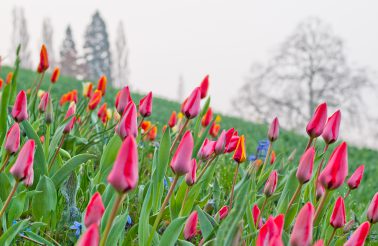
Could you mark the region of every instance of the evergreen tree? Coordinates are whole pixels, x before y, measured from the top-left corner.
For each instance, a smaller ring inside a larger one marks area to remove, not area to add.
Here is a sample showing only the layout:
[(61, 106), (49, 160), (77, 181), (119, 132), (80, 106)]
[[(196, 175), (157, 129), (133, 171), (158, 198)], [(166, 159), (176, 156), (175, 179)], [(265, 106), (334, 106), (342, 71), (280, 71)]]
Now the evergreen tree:
[(117, 88), (120, 88), (128, 84), (129, 67), (128, 58), (128, 53), (129, 55), (124, 29), (123, 23), (121, 22), (120, 21), (117, 30), (117, 35), (115, 43), (114, 63), (113, 72), (113, 86)]
[(43, 21), (42, 34), (42, 43), (44, 43), (47, 49), (49, 59), (50, 67), (53, 68), (56, 66), (56, 62), (55, 55), (53, 47), (53, 28), (51, 22), (52, 21), (48, 18), (45, 18)]
[(74, 43), (71, 27), (67, 26), (64, 39), (60, 49), (60, 60), (61, 72), (63, 75), (78, 76), (77, 71), (78, 73), (77, 66), (77, 54), (75, 42)]
[(91, 22), (88, 26), (85, 33), (84, 53), (84, 57), (87, 64), (87, 78), (93, 80), (97, 80), (102, 74), (106, 75), (108, 79), (111, 79), (111, 59), (110, 46), (107, 32), (105, 23), (97, 10), (92, 18)]

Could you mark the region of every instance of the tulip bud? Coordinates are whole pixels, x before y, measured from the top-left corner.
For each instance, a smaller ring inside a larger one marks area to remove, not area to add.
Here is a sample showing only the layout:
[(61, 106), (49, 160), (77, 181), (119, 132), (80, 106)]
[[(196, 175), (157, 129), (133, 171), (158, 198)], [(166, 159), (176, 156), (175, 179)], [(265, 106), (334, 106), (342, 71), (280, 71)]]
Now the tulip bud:
[(338, 110), (330, 117), (325, 125), (322, 135), (323, 138), (326, 144), (331, 144), (337, 141), (339, 133), (339, 129), (341, 118), (341, 114), (340, 110)]
[(369, 234), (370, 226), (369, 222), (363, 222), (350, 237), (348, 241), (343, 245), (345, 246), (363, 246), (368, 235)]
[(311, 147), (306, 150), (306, 151), (302, 156), (300, 159), (299, 165), (296, 174), (296, 176), (300, 184), (302, 184), (306, 183), (311, 179), (313, 168), (315, 154), (315, 150), (314, 147)]
[(219, 217), (220, 220), (224, 219), (228, 214), (229, 211), (228, 206), (224, 205), (226, 206), (224, 206), (218, 211)]
[(99, 80), (97, 86), (97, 90), (101, 91), (103, 97), (105, 95), (106, 91), (107, 81), (107, 77), (104, 75), (102, 75)]
[(213, 113), (211, 107), (209, 107), (207, 111), (204, 116), (203, 115), (201, 122), (203, 128), (204, 126), (204, 128), (208, 126), (210, 123), (213, 117)]
[(362, 179), (364, 171), (364, 165), (360, 165), (350, 177), (347, 182), (349, 189), (352, 190), (358, 188)]
[(87, 98), (91, 98), (92, 94), (93, 84), (90, 82), (85, 82), (87, 83), (83, 83), (83, 96)]
[(73, 128), (74, 124), (76, 120), (76, 117), (74, 116), (76, 111), (76, 105), (75, 103), (71, 103), (67, 111), (64, 119), (66, 120), (67, 119), (70, 117), (72, 117), (68, 122), (65, 127), (63, 131), (64, 134), (68, 134)]
[(276, 159), (276, 156), (275, 151), (272, 151), (271, 153), (270, 160), (270, 164), (273, 165)]
[(243, 135), (241, 136), (240, 137), (237, 146), (234, 153), (233, 158), (236, 162), (240, 164), (246, 160), (246, 156), (245, 145), (244, 135)]
[(115, 130), (118, 135), (123, 139), (130, 135), (136, 138), (138, 132), (137, 117), (137, 113), (135, 104), (134, 104), (131, 100), (126, 108), (124, 113), (120, 121), (116, 127)]
[(184, 238), (187, 240), (189, 240), (197, 235), (198, 216), (198, 215), (197, 211), (193, 211), (188, 218), (184, 227), (184, 232), (183, 230)]
[(40, 101), (39, 106), (38, 108), (41, 113), (45, 112), (47, 107), (50, 96), (48, 92), (45, 92), (42, 96)]
[(53, 100), (49, 99), (47, 105), (45, 116), (45, 120), (46, 124), (51, 124), (53, 120), (54, 116), (53, 107), (52, 101)]
[(259, 231), (256, 241), (256, 246), (263, 246), (267, 245), (272, 246), (281, 246), (283, 245), (282, 238), (283, 218), (284, 217), (280, 215), (275, 218), (271, 216), (270, 216), (266, 223), (263, 225)]
[(208, 76), (207, 74), (203, 80), (200, 85), (201, 99), (205, 98), (207, 95), (209, 84), (209, 75)]
[(220, 125), (215, 123), (216, 122), (213, 122), (209, 130), (209, 134), (213, 137), (216, 138), (220, 130)]
[(4, 81), (1, 77), (0, 79), (0, 91), (2, 89), (4, 82)]
[(99, 229), (97, 224), (92, 224), (84, 233), (80, 238), (78, 241), (77, 246), (98, 246), (99, 244), (100, 237), (99, 233)]
[(51, 83), (54, 84), (56, 83), (58, 79), (60, 74), (60, 70), (59, 67), (55, 67), (51, 76)]
[(327, 165), (324, 169), (320, 174), (319, 179), (322, 185), (327, 189), (332, 190), (336, 189), (342, 185), (348, 173), (348, 156), (347, 145), (344, 141), (334, 150), (329, 160)]
[(91, 97), (89, 102), (88, 105), (88, 109), (90, 110), (94, 110), (98, 105), (101, 101), (102, 97), (102, 92), (98, 90), (96, 90)]
[(21, 122), (24, 120), (28, 119), (27, 104), (27, 99), (26, 94), (24, 90), (21, 90), (16, 97), (14, 105), (11, 112), (12, 116), (16, 122)]
[(5, 145), (5, 149), (9, 154), (13, 154), (16, 153), (20, 145), (20, 131), (19, 124), (17, 123), (15, 123), (8, 131), (6, 135)]
[(117, 157), (115, 161), (112, 169), (107, 178), (108, 182), (120, 193), (124, 193), (135, 188), (137, 184), (138, 180), (138, 158), (137, 145), (135, 140), (133, 136), (127, 136), (123, 142), (120, 149), (119, 149)]
[(301, 209), (298, 214), (293, 228), (292, 231), (290, 239), (290, 245), (293, 246), (310, 246), (312, 241), (313, 220), (314, 216), (314, 209), (313, 205), (309, 202), (308, 201)]
[(192, 186), (196, 181), (196, 176), (197, 164), (196, 159), (193, 158), (191, 162), (192, 162), (191, 169), (191, 171), (186, 174), (185, 179), (186, 183), (188, 186)]
[(122, 115), (127, 107), (128, 103), (133, 101), (131, 97), (129, 87), (127, 86), (123, 88), (117, 93), (115, 104), (116, 110), (117, 108), (118, 113)]
[(191, 171), (191, 160), (194, 144), (193, 138), (191, 132), (188, 130), (183, 136), (171, 161), (170, 166), (172, 170), (176, 175), (181, 176), (186, 174)]
[(182, 113), (184, 113), (187, 118), (190, 119), (194, 118), (199, 114), (200, 108), (201, 92), (199, 87), (196, 87), (191, 94), (184, 103), (182, 109)]
[(155, 126), (154, 125), (148, 133), (148, 138), (150, 141), (154, 141), (156, 139), (157, 133), (157, 127)]
[(107, 105), (105, 102), (99, 109), (97, 115), (100, 120), (105, 124), (106, 123), (108, 119), (107, 109)]
[(273, 171), (272, 171), (264, 187), (264, 189), (263, 191), (266, 196), (269, 197), (275, 192), (278, 180), (278, 178), (277, 171), (275, 170)]
[(342, 197), (338, 197), (338, 198), (335, 203), (332, 214), (331, 213), (330, 222), (331, 226), (336, 229), (344, 226), (346, 222), (346, 216), (345, 209), (344, 200)]
[(147, 117), (151, 115), (152, 111), (152, 102), (153, 98), (152, 96), (152, 92), (149, 92), (145, 97), (140, 100), (139, 108), (139, 112), (143, 117)]
[(88, 228), (90, 225), (95, 224), (99, 225), (101, 221), (103, 215), (105, 211), (105, 207), (104, 207), (100, 193), (96, 192), (92, 197), (89, 202), (86, 211), (84, 219), (84, 225)]
[(48, 55), (47, 50), (45, 44), (43, 44), (41, 48), (40, 55), (40, 59), (38, 67), (38, 73), (42, 73), (46, 71), (49, 67)]
[(216, 142), (214, 141), (208, 140), (210, 139), (205, 139), (200, 149), (199, 150), (198, 154), (198, 158), (202, 160), (206, 160), (210, 158), (210, 156), (214, 153), (215, 147)]
[(33, 172), (34, 155), (35, 151), (35, 144), (34, 140), (30, 139), (31, 140), (27, 140), (21, 149), (18, 155), (16, 162), (15, 162), (10, 170), (10, 172), (14, 177), (15, 179), (19, 181), (26, 180), (30, 180), (30, 178), (32, 182)]
[(171, 128), (173, 128), (176, 124), (177, 120), (176, 116), (176, 112), (174, 111), (173, 111), (168, 122), (168, 126)]
[(272, 122), (269, 129), (268, 134), (268, 139), (272, 142), (273, 142), (278, 138), (279, 134), (279, 122), (277, 117), (275, 117)]
[(315, 112), (310, 120), (307, 125), (306, 130), (309, 136), (313, 138), (320, 136), (323, 132), (324, 127), (327, 119), (327, 105), (326, 103), (322, 103), (316, 108)]
[(374, 196), (368, 208), (367, 214), (367, 218), (369, 222), (373, 224), (377, 222), (378, 222), (378, 191)]
[(258, 229), (259, 228), (262, 226), (262, 220), (261, 218), (258, 224), (257, 221), (260, 216), (261, 211), (260, 210), (257, 204), (255, 204), (252, 209), (252, 214), (254, 222), (254, 223)]
[(226, 141), (226, 132), (224, 129), (221, 134), (217, 140), (215, 145), (215, 149), (214, 149), (216, 154), (219, 155), (223, 153), (224, 153), (225, 149)]

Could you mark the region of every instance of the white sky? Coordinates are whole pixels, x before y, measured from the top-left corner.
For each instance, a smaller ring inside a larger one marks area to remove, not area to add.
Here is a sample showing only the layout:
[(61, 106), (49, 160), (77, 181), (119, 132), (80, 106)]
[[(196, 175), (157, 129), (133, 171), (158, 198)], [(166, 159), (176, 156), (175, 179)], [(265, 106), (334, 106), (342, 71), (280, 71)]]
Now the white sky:
[(210, 74), (212, 102), (214, 108), (223, 112), (231, 112), (230, 99), (235, 97), (252, 63), (265, 60), (292, 31), (300, 21), (309, 16), (317, 16), (330, 24), (333, 28), (346, 42), (346, 52), (353, 61), (360, 65), (366, 65), (378, 70), (378, 31), (376, 27), (378, 22), (377, 1), (321, 0), (312, 1), (300, 0), (271, 1), (267, 0), (255, 1), (251, 0), (247, 1), (235, 0), (231, 1), (211, 0), (155, 0), (147, 1), (109, 0), (105, 1), (95, 0), (61, 0), (57, 1), (37, 0), (0, 0), (0, 55), (9, 53), (11, 34), (11, 12), (14, 5), (24, 7), (31, 39), (30, 46), (35, 57), (40, 46), (42, 22), (44, 17), (49, 17), (55, 29), (54, 37), (56, 57), (67, 23), (72, 25), (74, 37), (78, 47), (82, 47), (84, 30), (95, 10), (99, 9), (106, 22), (111, 41), (113, 43), (118, 22), (123, 19), (130, 51), (131, 81), (133, 88), (143, 92), (151, 90), (155, 93), (171, 99), (177, 99), (177, 85), (180, 74), (184, 76), (186, 95), (195, 86), (199, 84), (204, 75)]

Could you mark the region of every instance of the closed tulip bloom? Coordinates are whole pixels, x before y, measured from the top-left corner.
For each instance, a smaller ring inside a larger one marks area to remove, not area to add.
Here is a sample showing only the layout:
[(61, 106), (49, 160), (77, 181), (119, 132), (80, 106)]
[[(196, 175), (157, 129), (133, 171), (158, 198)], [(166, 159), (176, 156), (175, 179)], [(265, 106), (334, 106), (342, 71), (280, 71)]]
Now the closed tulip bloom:
[(224, 153), (226, 144), (226, 132), (227, 131), (223, 130), (217, 140), (215, 145), (215, 149), (214, 150), (217, 155)]
[(272, 142), (273, 142), (278, 138), (279, 134), (279, 121), (277, 117), (275, 117), (272, 122), (268, 131), (268, 139)]
[(193, 211), (188, 218), (184, 227), (184, 232), (183, 230), (184, 238), (187, 240), (189, 240), (197, 235), (198, 216), (198, 215), (197, 211)]
[(351, 236), (348, 241), (343, 245), (345, 246), (363, 246), (368, 235), (370, 230), (370, 226), (369, 222), (365, 222), (361, 224)]
[(58, 79), (60, 74), (60, 70), (59, 67), (55, 67), (51, 76), (51, 83), (54, 84), (56, 83)]
[(293, 246), (307, 246), (311, 245), (312, 239), (313, 221), (314, 213), (314, 209), (313, 205), (309, 202), (308, 201), (301, 209), (298, 214), (293, 228), (292, 231), (290, 239), (290, 245)]
[(217, 137), (220, 130), (220, 125), (214, 122), (213, 122), (209, 130), (209, 134), (213, 137), (215, 137), (213, 138)]
[(188, 186), (192, 186), (196, 181), (196, 176), (197, 164), (196, 159), (193, 158), (191, 162), (192, 162), (191, 169), (191, 171), (186, 174), (185, 179), (186, 183)]
[(45, 112), (47, 107), (50, 96), (48, 92), (45, 92), (42, 96), (40, 101), (39, 106), (38, 108), (41, 113)]
[(38, 68), (38, 72), (41, 73), (45, 72), (49, 67), (49, 63), (47, 50), (45, 44), (43, 44), (41, 48), (40, 55), (40, 59)]
[(260, 210), (257, 204), (255, 204), (252, 209), (252, 214), (254, 222), (254, 223), (258, 229), (259, 228), (260, 228), (262, 224), (262, 220), (261, 218), (258, 224), (257, 221), (260, 216), (261, 211)]
[(209, 86), (209, 75), (206, 75), (202, 82), (201, 81), (200, 87), (201, 95), (201, 99), (205, 98), (207, 95), (208, 90)]
[(270, 164), (273, 165), (276, 159), (276, 155), (275, 151), (272, 151), (271, 153), (270, 160)]
[(226, 146), (225, 152), (228, 153), (233, 152), (236, 148), (239, 141), (239, 138), (241, 138), (237, 135), (233, 135), (235, 136), (232, 136), (230, 141), (229, 142)]
[(130, 135), (136, 138), (137, 134), (138, 134), (137, 115), (136, 106), (131, 100), (125, 110), (124, 114), (115, 129), (116, 133), (123, 139)]
[(16, 161), (10, 170), (10, 172), (14, 177), (16, 180), (21, 181), (26, 179), (27, 178), (31, 179), (31, 174), (33, 171), (34, 156), (35, 150), (35, 144), (34, 140), (30, 139), (31, 140), (27, 140), (21, 149)]
[(187, 118), (190, 119), (194, 118), (199, 114), (200, 108), (201, 92), (199, 87), (195, 88), (189, 97), (183, 105), (182, 109), (182, 113), (184, 113)]
[(137, 145), (135, 140), (133, 136), (127, 136), (123, 142), (117, 156), (112, 169), (107, 178), (108, 182), (120, 193), (124, 193), (135, 188), (137, 184), (138, 180), (138, 158)]
[(99, 80), (97, 86), (97, 90), (101, 91), (102, 92), (102, 96), (104, 96), (106, 92), (107, 82), (107, 77), (104, 75), (102, 75)]
[(153, 97), (152, 92), (149, 92), (145, 97), (140, 100), (139, 108), (139, 112), (143, 117), (147, 117), (151, 115), (152, 111), (152, 103)]
[(76, 116), (74, 116), (76, 112), (76, 105), (75, 103), (71, 103), (67, 111), (64, 119), (66, 120), (67, 119), (70, 117), (72, 117), (68, 122), (65, 127), (63, 131), (64, 134), (67, 134), (73, 129), (75, 121), (76, 121)]
[(214, 153), (216, 142), (214, 141), (208, 140), (210, 139), (205, 139), (200, 149), (199, 150), (198, 154), (198, 158), (202, 160), (206, 160), (210, 158), (210, 156)]
[(313, 168), (315, 153), (315, 151), (314, 147), (311, 147), (306, 150), (306, 151), (302, 156), (300, 159), (299, 165), (296, 174), (296, 176), (299, 182), (302, 184), (306, 183), (311, 179)]
[(330, 117), (328, 119), (327, 123), (326, 123), (323, 131), (322, 136), (326, 144), (331, 144), (337, 141), (339, 133), (339, 130), (341, 118), (341, 114), (340, 110), (338, 110)]
[(281, 237), (283, 225), (283, 216), (277, 216), (278, 219), (274, 218), (275, 217), (270, 216), (267, 221), (261, 228), (259, 231), (256, 241), (256, 246), (267, 246), (265, 245), (274, 246), (283, 246), (283, 243)]
[(347, 182), (349, 189), (353, 190), (354, 189), (358, 188), (362, 179), (364, 171), (364, 165), (360, 165), (350, 177)]
[(87, 83), (83, 83), (83, 96), (87, 98), (91, 98), (92, 95), (93, 85), (91, 82), (85, 82)]
[(210, 123), (213, 117), (213, 113), (211, 107), (209, 107), (207, 111), (204, 116), (203, 116), (201, 121), (202, 127), (207, 127)]
[(176, 125), (177, 120), (176, 113), (177, 112), (173, 111), (169, 119), (168, 124), (169, 127), (172, 128)]
[(241, 163), (245, 161), (246, 159), (245, 142), (244, 135), (243, 135), (241, 136), (240, 137), (237, 146), (234, 153), (233, 158), (237, 163)]
[(218, 212), (220, 220), (224, 219), (228, 214), (229, 211), (228, 206), (224, 205)]
[(148, 138), (150, 141), (154, 141), (156, 139), (157, 133), (157, 127), (155, 126), (154, 125), (148, 133)]
[(270, 175), (264, 187), (264, 189), (263, 191), (266, 196), (269, 197), (275, 192), (277, 186), (278, 178), (277, 171), (275, 170), (273, 170)]
[(16, 97), (14, 105), (11, 112), (12, 116), (16, 122), (21, 122), (24, 120), (28, 119), (27, 104), (27, 99), (26, 94), (24, 90), (21, 90)]
[(373, 224), (377, 222), (378, 222), (378, 191), (374, 196), (368, 208), (367, 215), (368, 221), (372, 223)]
[(344, 200), (342, 197), (338, 197), (338, 198), (335, 203), (332, 214), (331, 213), (330, 222), (331, 226), (336, 229), (344, 226), (346, 222), (346, 216), (345, 209)]
[(20, 130), (19, 125), (20, 124), (16, 123), (11, 127), (10, 127), (6, 135), (5, 145), (5, 149), (9, 154), (13, 154), (17, 152), (20, 145)]
[(54, 116), (53, 106), (52, 101), (53, 100), (49, 99), (47, 105), (45, 113), (45, 120), (46, 124), (51, 124), (53, 120)]
[(84, 233), (80, 238), (78, 241), (77, 246), (98, 246), (99, 244), (100, 237), (99, 233), (99, 229), (97, 224), (92, 224)]
[(191, 160), (194, 144), (193, 138), (191, 132), (188, 130), (183, 136), (171, 161), (170, 166), (172, 170), (176, 175), (181, 176), (186, 174), (191, 171), (191, 164), (192, 166)]
[(99, 109), (97, 115), (100, 120), (105, 124), (107, 121), (108, 120), (107, 105), (105, 102)]
[(324, 246), (324, 243), (322, 239), (321, 239), (317, 241), (316, 241), (313, 246)]
[(310, 120), (307, 125), (306, 130), (309, 136), (313, 138), (320, 136), (323, 132), (327, 118), (327, 105), (326, 103), (322, 103), (316, 108), (315, 112)]
[(343, 142), (333, 151), (327, 165), (324, 169), (320, 174), (319, 179), (324, 188), (331, 190), (337, 189), (339, 187), (343, 184), (346, 177), (348, 173), (348, 155), (347, 146), (346, 142)]
[(115, 104), (116, 110), (117, 108), (118, 113), (122, 115), (123, 113), (130, 101), (133, 101), (131, 97), (130, 91), (128, 86), (127, 86), (123, 88), (117, 93)]
[(102, 97), (102, 92), (98, 90), (96, 90), (91, 97), (89, 102), (88, 105), (88, 109), (90, 110), (94, 110), (98, 105), (101, 101)]
[(105, 209), (100, 193), (96, 192), (92, 197), (89, 202), (87, 206), (84, 218), (84, 224), (87, 228), (88, 227), (93, 224), (95, 224), (99, 225), (101, 221), (103, 215), (105, 211)]

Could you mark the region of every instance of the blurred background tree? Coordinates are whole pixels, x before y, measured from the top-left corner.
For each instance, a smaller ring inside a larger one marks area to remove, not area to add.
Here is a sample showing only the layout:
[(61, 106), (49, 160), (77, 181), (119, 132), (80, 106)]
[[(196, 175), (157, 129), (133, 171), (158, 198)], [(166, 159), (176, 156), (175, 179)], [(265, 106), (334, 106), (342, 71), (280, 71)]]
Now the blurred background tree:
[(57, 65), (55, 56), (53, 39), (53, 35), (54, 33), (52, 23), (50, 18), (46, 18), (43, 20), (42, 27), (42, 42), (40, 43), (44, 43), (48, 52), (49, 56), (49, 62), (51, 67), (55, 67)]
[(126, 37), (124, 29), (124, 26), (122, 21), (120, 21), (117, 28), (117, 34), (115, 44), (114, 56), (113, 71), (113, 86), (117, 88), (120, 88), (129, 84), (129, 64), (128, 60), (129, 54), (129, 50), (127, 44)]
[(72, 26), (68, 25), (65, 32), (65, 36), (60, 49), (60, 62), (61, 70), (62, 74), (75, 77), (77, 76), (77, 53), (75, 41), (74, 41), (72, 32), (71, 27)]

